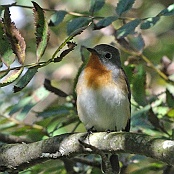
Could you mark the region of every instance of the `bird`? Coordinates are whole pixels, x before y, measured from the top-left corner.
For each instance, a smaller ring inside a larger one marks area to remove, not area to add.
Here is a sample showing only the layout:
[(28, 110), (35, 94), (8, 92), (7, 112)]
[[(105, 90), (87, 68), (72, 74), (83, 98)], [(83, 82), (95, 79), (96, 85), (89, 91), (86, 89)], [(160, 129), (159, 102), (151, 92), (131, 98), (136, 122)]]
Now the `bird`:
[[(130, 101), (131, 97), (130, 86), (126, 75), (122, 67), (121, 63), (119, 50), (115, 47), (107, 44), (100, 44), (92, 48), (86, 48), (90, 53), (89, 59), (85, 65), (82, 69), (80, 73), (77, 81), (76, 88), (77, 102), (76, 100), (77, 107), (77, 111), (79, 118), (86, 128), (88, 132), (101, 132), (105, 131), (109, 132), (116, 131), (124, 131), (129, 132), (130, 128), (131, 112)], [(114, 165), (114, 161), (112, 160), (110, 165)], [(115, 159), (113, 155), (111, 159)]]

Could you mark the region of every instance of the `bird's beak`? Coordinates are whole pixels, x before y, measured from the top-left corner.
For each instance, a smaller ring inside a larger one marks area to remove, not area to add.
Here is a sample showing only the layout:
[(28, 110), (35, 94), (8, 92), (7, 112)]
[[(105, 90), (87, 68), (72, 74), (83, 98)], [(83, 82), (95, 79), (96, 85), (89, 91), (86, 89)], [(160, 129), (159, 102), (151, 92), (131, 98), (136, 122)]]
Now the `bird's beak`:
[(85, 48), (90, 52), (96, 54), (98, 54), (96, 50), (92, 48)]

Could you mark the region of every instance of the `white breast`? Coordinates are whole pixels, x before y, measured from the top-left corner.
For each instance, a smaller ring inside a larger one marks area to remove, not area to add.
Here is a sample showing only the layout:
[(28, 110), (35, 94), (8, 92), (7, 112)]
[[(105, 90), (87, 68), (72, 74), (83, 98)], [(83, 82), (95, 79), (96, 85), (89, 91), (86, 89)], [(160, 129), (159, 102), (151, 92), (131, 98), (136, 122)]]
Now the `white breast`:
[(87, 88), (84, 83), (80, 83), (83, 85), (77, 87), (78, 92), (77, 99), (77, 105), (78, 113), (79, 117), (84, 124), (87, 129), (89, 129), (93, 127), (98, 131), (114, 130), (119, 131), (125, 128), (127, 124), (127, 122), (130, 116), (129, 100), (127, 95), (123, 94), (123, 91), (117, 88), (117, 86), (113, 84), (108, 85), (107, 87), (103, 87), (99, 89), (96, 90), (91, 88)]

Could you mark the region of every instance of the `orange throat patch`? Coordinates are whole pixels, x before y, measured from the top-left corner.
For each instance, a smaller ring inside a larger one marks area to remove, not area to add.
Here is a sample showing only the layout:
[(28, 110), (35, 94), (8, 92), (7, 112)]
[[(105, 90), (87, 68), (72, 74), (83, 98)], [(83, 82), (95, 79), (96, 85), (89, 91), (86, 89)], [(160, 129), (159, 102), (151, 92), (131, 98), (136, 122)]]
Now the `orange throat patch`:
[(94, 89), (97, 89), (101, 87), (105, 84), (105, 85), (109, 83), (110, 82), (112, 82), (112, 72), (105, 67), (100, 61), (97, 55), (93, 54), (90, 57), (89, 61), (86, 66), (84, 70), (85, 76), (85, 81), (87, 82), (87, 86)]

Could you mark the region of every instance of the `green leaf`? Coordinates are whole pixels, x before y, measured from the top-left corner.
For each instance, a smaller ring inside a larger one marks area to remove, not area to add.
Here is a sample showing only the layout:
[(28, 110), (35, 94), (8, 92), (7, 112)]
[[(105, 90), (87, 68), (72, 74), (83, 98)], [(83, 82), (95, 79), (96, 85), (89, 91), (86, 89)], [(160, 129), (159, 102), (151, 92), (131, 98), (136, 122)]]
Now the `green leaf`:
[(24, 97), (19, 100), (15, 105), (10, 106), (8, 110), (10, 110), (9, 115), (11, 115), (15, 114), (15, 113), (20, 111), (23, 107), (29, 103), (30, 103), (31, 99), (31, 96), (27, 97)]
[(140, 19), (136, 19), (124, 25), (117, 30), (117, 36), (118, 40), (120, 38), (126, 37), (129, 33), (130, 34), (134, 33), (135, 28), (140, 24), (141, 20)]
[(91, 0), (90, 8), (89, 12), (92, 14), (98, 11), (104, 6), (105, 2), (105, 0)]
[(62, 117), (66, 116), (70, 114), (71, 111), (72, 113), (72, 107), (64, 106), (63, 105), (61, 106), (53, 107), (46, 109), (42, 112), (38, 112), (37, 115), (37, 117), (49, 118), (50, 117)]
[(105, 27), (109, 25), (114, 21), (118, 19), (118, 17), (116, 16), (111, 16), (107, 17), (101, 20), (95, 25), (94, 29), (97, 30), (95, 29), (100, 29)]
[(11, 71), (9, 75), (6, 75), (8, 76), (4, 78), (0, 84), (0, 87), (6, 86), (18, 79), (21, 74), (23, 70), (23, 66), (22, 68)]
[(4, 32), (4, 23), (3, 25), (2, 21), (0, 21), (0, 46), (1, 44), (0, 49), (0, 57), (3, 63), (6, 63), (4, 64), (8, 67), (14, 62), (14, 58), (9, 57), (12, 55), (12, 51), (11, 46), (9, 42), (7, 37)]
[(136, 68), (137, 72), (134, 76), (133, 80), (132, 81), (133, 85), (132, 90), (133, 97), (136, 102), (140, 105), (145, 106), (146, 104), (146, 94), (145, 90), (146, 86), (146, 73), (142, 65), (138, 65)]
[(30, 110), (41, 101), (45, 99), (49, 94), (49, 92), (48, 91), (43, 88), (45, 87), (41, 87), (34, 91), (34, 93), (30, 96), (26, 97), (22, 97), (20, 101), (11, 107), (11, 110), (9, 114), (10, 115), (16, 114), (18, 112), (17, 116), (15, 117), (19, 120), (23, 120), (27, 115)]
[(36, 53), (37, 57), (37, 60), (38, 62), (44, 53), (48, 43), (49, 37), (50, 35), (49, 34), (48, 25), (45, 18), (43, 9), (35, 2), (32, 1), (34, 7), (33, 12), (34, 10), (34, 14), (36, 29), (36, 39), (37, 49)]
[(12, 21), (11, 23), (10, 14), (9, 8), (6, 7), (4, 13), (4, 27), (5, 33), (7, 36), (11, 44), (12, 49), (13, 51), (16, 55), (18, 59), (19, 63), (24, 64), (25, 59), (25, 55), (26, 45), (24, 39), (21, 35), (19, 31), (16, 27), (14, 23)]
[(69, 22), (68, 21), (67, 28), (67, 34), (69, 35), (75, 31), (76, 30), (80, 28), (88, 25), (91, 20), (90, 18), (86, 17), (81, 17), (73, 19)]
[(67, 13), (67, 12), (63, 10), (59, 10), (61, 11), (58, 11), (52, 15), (50, 19), (49, 26), (54, 26), (58, 25), (62, 22), (64, 18)]
[(171, 94), (169, 90), (166, 90), (166, 102), (169, 107), (170, 108), (174, 108), (174, 95), (173, 97), (172, 92)]
[(152, 128), (152, 126), (148, 123), (147, 122), (147, 115), (151, 107), (151, 105), (149, 104), (145, 106), (140, 108), (140, 109), (134, 111), (131, 116), (131, 121), (132, 127), (137, 128), (135, 129), (140, 129), (140, 131), (142, 127), (143, 129), (146, 128), (146, 129), (148, 128)]
[(168, 134), (163, 125), (161, 121), (157, 116), (157, 114), (155, 114), (152, 108), (151, 108), (148, 113), (148, 120), (155, 128), (156, 129), (161, 131), (167, 134)]
[(161, 18), (158, 16), (154, 17), (151, 17), (143, 21), (140, 27), (142, 29), (148, 29), (155, 25), (159, 20)]
[(124, 13), (131, 9), (135, 1), (136, 0), (119, 0), (119, 1), (116, 8), (116, 12), (118, 16), (120, 16)]
[(20, 91), (21, 90), (30, 82), (33, 77), (37, 72), (38, 69), (36, 68), (29, 68), (27, 71), (21, 78), (14, 87), (14, 91), (15, 93)]
[(169, 16), (174, 15), (174, 4), (171, 4), (170, 6), (160, 12), (157, 16)]
[(174, 118), (174, 108), (170, 109), (167, 113), (168, 116)]

